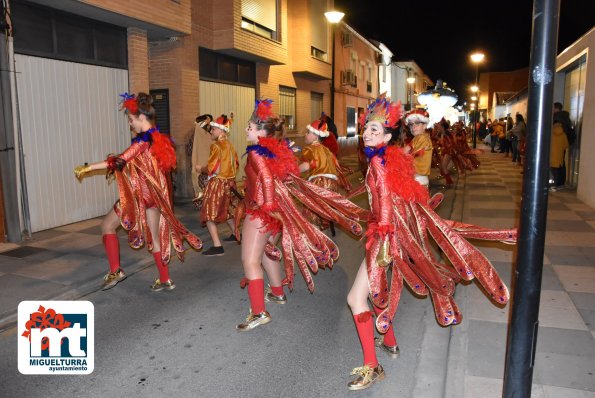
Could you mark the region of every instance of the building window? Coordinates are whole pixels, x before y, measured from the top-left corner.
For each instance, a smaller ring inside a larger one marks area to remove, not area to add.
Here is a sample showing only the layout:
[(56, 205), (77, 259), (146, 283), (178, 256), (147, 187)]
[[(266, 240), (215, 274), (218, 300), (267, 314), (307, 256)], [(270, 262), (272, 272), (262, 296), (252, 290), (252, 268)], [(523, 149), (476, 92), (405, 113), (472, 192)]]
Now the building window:
[(327, 53), (312, 46), (311, 49), (311, 56), (322, 61), (328, 62), (328, 55)]
[(285, 119), (285, 125), (288, 130), (295, 130), (296, 99), (296, 89), (294, 88), (283, 86), (279, 86), (279, 115)]
[(278, 20), (278, 13), (277, 0), (241, 0), (241, 7), (242, 17), (241, 28), (250, 31), (261, 36), (275, 40), (278, 40), (277, 28)]
[(127, 69), (127, 34), (124, 28), (108, 24), (76, 15), (28, 3), (14, 1), (11, 5), (13, 24), (16, 32), (14, 41), (15, 52), (24, 54), (68, 61)]
[(346, 129), (347, 137), (352, 137), (356, 135), (357, 133), (357, 117), (355, 108), (351, 107), (347, 107), (346, 109), (346, 113), (347, 127)]
[(323, 111), (323, 93), (311, 92), (311, 121), (313, 121), (319, 119)]
[(214, 52), (203, 48), (199, 48), (199, 71), (201, 79), (249, 86), (255, 86), (256, 82), (256, 71), (254, 63)]

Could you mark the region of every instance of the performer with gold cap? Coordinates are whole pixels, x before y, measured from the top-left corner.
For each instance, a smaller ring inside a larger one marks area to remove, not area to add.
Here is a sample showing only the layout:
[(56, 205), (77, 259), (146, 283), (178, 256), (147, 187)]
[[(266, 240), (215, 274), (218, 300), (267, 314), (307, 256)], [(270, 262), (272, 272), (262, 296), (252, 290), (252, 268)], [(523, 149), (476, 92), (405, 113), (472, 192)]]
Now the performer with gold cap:
[(419, 183), (429, 189), (429, 178), (432, 162), (432, 155), (433, 151), (432, 142), (427, 130), (427, 126), (429, 122), (429, 114), (424, 109), (414, 109), (405, 115), (405, 123), (408, 127), (413, 137), (409, 145), (408, 149), (414, 158), (415, 178)]
[[(341, 167), (336, 157), (324, 143), (328, 139), (335, 136), (328, 130), (328, 126), (324, 118), (321, 118), (308, 125), (306, 129), (305, 140), (305, 146), (302, 151), (301, 162), (299, 166), (300, 172), (307, 173), (307, 180), (319, 186), (337, 193), (340, 185), (347, 193), (352, 189), (351, 185), (345, 172), (345, 168)], [(307, 217), (322, 229), (328, 228), (329, 223), (315, 214), (306, 209)]]
[(128, 117), (129, 124), (134, 133), (134, 137), (129, 148), (118, 156), (110, 156), (104, 161), (76, 167), (74, 173), (79, 180), (90, 171), (108, 169), (108, 177), (114, 175), (118, 185), (119, 197), (113, 208), (105, 217), (101, 225), (103, 241), (108, 259), (110, 271), (104, 278), (102, 290), (108, 290), (127, 277), (120, 266), (119, 245), (116, 230), (120, 225), (129, 232), (129, 245), (136, 250), (145, 244), (152, 253), (160, 275), (151, 286), (152, 291), (173, 290), (176, 286), (170, 278), (168, 266), (172, 244), (177, 255), (182, 261), (185, 250), (183, 244), (184, 239), (197, 250), (203, 246), (199, 238), (187, 230), (174, 216), (170, 199), (168, 175), (176, 166), (176, 157), (174, 147), (170, 137), (160, 132), (155, 125), (155, 110), (152, 104), (154, 99), (148, 94), (142, 92), (132, 96), (127, 93), (122, 95), (122, 108)]
[(202, 170), (208, 174), (208, 182), (204, 192), (203, 201), (200, 216), (201, 224), (206, 225), (213, 241), (213, 246), (201, 254), (208, 256), (220, 256), (224, 254), (224, 250), (222, 246), (217, 227), (218, 223), (227, 222), (232, 234), (225, 241), (237, 241), (234, 234), (235, 228), (233, 216), (238, 197), (232, 193), (236, 188), (236, 176), (239, 166), (238, 156), (228, 136), (232, 122), (233, 114), (229, 118), (225, 114), (210, 123), (211, 128), (209, 133), (213, 142), (210, 147), (210, 152), (207, 166)]
[[(370, 105), (360, 119), (360, 124), (364, 126), (363, 138), (369, 163), (366, 182), (370, 205), (370, 213), (366, 235), (366, 253), (347, 298), (348, 305), (351, 309), (363, 352), (363, 366), (355, 368), (351, 373), (357, 377), (347, 384), (350, 390), (361, 390), (384, 378), (385, 373), (376, 356), (375, 347), (379, 347), (392, 358), (397, 358), (400, 353), (393, 329), (392, 320), (396, 312), (404, 282), (418, 295), (431, 295), (437, 321), (443, 326), (460, 323), (462, 318), (453, 297), (456, 282), (476, 278), (496, 303), (505, 304), (509, 297), (508, 290), (487, 258), (466, 240), (470, 238), (503, 241), (509, 243), (516, 243), (516, 230), (497, 231), (442, 219), (433, 209), (441, 200), (440, 196), (429, 197), (428, 190), (416, 180), (415, 160), (413, 155), (402, 148), (391, 144), (401, 113), (401, 105), (382, 95)], [(453, 266), (446, 264), (434, 255), (429, 240), (431, 235)], [(374, 339), (375, 328), (383, 337)], [(368, 300), (372, 303), (374, 311), (370, 311)]]
[[(338, 248), (333, 241), (302, 216), (301, 207), (305, 206), (322, 217), (343, 227), (355, 235), (361, 234), (362, 228), (357, 221), (367, 213), (339, 194), (327, 190), (300, 178), (297, 159), (285, 138), (285, 120), (272, 113), (272, 99), (256, 100), (255, 109), (246, 127), (247, 139), (252, 144), (247, 147), (245, 198), (236, 209), (236, 236), (242, 240), (242, 259), (245, 276), (241, 282), (241, 287), (247, 287), (250, 305), (250, 312), (245, 322), (236, 325), (238, 331), (248, 331), (272, 321), (264, 301), (284, 305), (287, 299), (282, 286), (286, 285), (292, 290), (294, 277), (294, 262), (296, 261), (310, 291), (314, 289), (311, 272), (316, 273), (320, 267), (331, 267), (339, 254)], [(280, 233), (281, 250), (272, 245)], [(270, 285), (265, 292), (264, 279), (265, 271)], [(283, 257), (285, 277), (279, 263)], [(242, 233), (237, 232), (243, 218)]]

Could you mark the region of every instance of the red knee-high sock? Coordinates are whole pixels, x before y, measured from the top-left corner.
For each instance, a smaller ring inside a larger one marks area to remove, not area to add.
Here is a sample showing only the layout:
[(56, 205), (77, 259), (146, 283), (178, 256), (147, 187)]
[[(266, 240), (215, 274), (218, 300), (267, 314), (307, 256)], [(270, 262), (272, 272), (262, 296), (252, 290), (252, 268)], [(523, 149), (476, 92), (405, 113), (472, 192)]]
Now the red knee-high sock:
[(160, 282), (165, 282), (169, 280), (169, 274), (168, 265), (164, 263), (161, 257), (161, 252), (152, 252), (153, 256), (158, 269)]
[(259, 314), (265, 311), (264, 294), (264, 279), (254, 279), (249, 281), (248, 288), (248, 292), (251, 308), (253, 314)]
[[(395, 346), (398, 344), (397, 343), (393, 328), (393, 324), (391, 323), (387, 331), (384, 335), (384, 344), (388, 346)], [(377, 317), (383, 310), (374, 306), (374, 311), (376, 314)]]
[(379, 364), (376, 355), (374, 339), (374, 327), (372, 313), (368, 311), (362, 313), (354, 315), (354, 319), (357, 331), (362, 346), (364, 361), (364, 365), (367, 365), (371, 367), (375, 367)]
[(116, 234), (104, 234), (102, 238), (108, 261), (111, 273), (116, 272), (120, 268), (119, 247), (119, 241)]
[(283, 296), (284, 294), (283, 286), (272, 286), (271, 284), (271, 289), (272, 293), (276, 296)]

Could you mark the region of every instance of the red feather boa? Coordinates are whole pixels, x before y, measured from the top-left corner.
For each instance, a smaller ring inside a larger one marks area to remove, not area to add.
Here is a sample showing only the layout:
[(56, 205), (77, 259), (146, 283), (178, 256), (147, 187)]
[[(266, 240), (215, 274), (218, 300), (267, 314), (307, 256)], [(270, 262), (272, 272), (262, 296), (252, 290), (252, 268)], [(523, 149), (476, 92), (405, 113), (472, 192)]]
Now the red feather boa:
[(170, 171), (176, 168), (176, 156), (174, 147), (169, 137), (168, 136), (157, 131), (156, 131), (151, 134), (152, 144), (150, 150), (157, 160), (159, 168), (165, 171)]
[(408, 202), (416, 201), (425, 204), (429, 201), (429, 194), (426, 188), (417, 182), (414, 177), (415, 173), (412, 155), (404, 153), (401, 147), (389, 146), (386, 151), (384, 159), (387, 172), (387, 181), (390, 191), (396, 194)]
[(258, 141), (259, 145), (267, 149), (276, 156), (272, 158), (266, 158), (267, 164), (273, 175), (281, 179), (285, 179), (289, 173), (296, 175), (300, 175), (297, 159), (292, 151), (284, 140), (280, 141), (278, 139), (269, 137), (260, 137)]

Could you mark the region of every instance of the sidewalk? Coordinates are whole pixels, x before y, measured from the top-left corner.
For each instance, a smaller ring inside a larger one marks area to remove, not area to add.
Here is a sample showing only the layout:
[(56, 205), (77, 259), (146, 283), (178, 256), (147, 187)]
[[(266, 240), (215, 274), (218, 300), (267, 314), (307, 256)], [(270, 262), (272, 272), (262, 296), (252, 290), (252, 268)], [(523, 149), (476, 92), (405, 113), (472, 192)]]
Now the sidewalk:
[[(577, 199), (575, 193), (570, 191), (558, 191), (549, 195), (537, 348), (533, 378), (532, 397), (563, 398), (595, 397), (595, 280), (595, 211)], [(502, 309), (493, 304), (475, 284), (459, 287), (455, 296), (464, 317), (460, 325), (450, 329), (451, 338), (449, 343), (447, 380), (445, 396), (450, 398), (471, 397), (494, 398), (501, 397), (511, 302)], [(459, 181), (456, 191), (455, 207), (452, 218), (488, 227), (499, 228), (518, 226), (522, 185), (521, 168), (512, 164), (510, 159), (499, 153), (491, 154), (488, 149), (481, 157), (481, 167)], [(516, 249), (500, 244), (476, 243), (493, 263), (504, 282), (511, 288)]]
[[(14, 325), (17, 319), (17, 305), (24, 300), (74, 300), (100, 289), (105, 275), (108, 271), (104, 248), (101, 240), (100, 217), (39, 232), (33, 234), (32, 239), (17, 244), (7, 243), (0, 243), (0, 332)], [(118, 234), (120, 245), (120, 255), (122, 267), (128, 276), (148, 267), (154, 266), (153, 259), (145, 247), (138, 250), (131, 249), (128, 245), (128, 234), (120, 228)], [(192, 202), (188, 201), (176, 201), (175, 214), (188, 228), (199, 236), (203, 241), (211, 242), (207, 229), (200, 227), (197, 214), (193, 207)], [(180, 262), (174, 255), (171, 261), (173, 266)]]
[[(555, 398), (595, 398), (595, 248), (595, 211), (577, 200), (573, 191), (550, 192), (536, 363), (533, 375), (533, 397)], [(419, 333), (422, 342), (415, 354), (409, 346), (410, 355), (417, 357), (406, 365), (416, 367), (412, 397), (484, 398), (501, 397), (510, 304), (502, 309), (493, 304), (474, 283), (457, 288), (456, 299), (463, 315), (463, 322), (457, 326), (442, 328), (437, 324), (431, 311), (419, 316), (424, 318)], [(76, 299), (99, 289), (107, 267), (99, 228), (101, 217), (33, 234), (33, 239), (19, 244), (0, 244), (0, 332), (15, 324), (17, 303), (25, 299)], [(522, 171), (501, 154), (490, 154), (489, 150), (480, 156), (481, 168), (458, 178), (456, 187), (444, 191), (446, 197), (439, 209), (442, 216), (488, 227), (503, 228), (518, 225)], [(491, 261), (510, 289), (516, 246), (474, 241)], [(127, 248), (127, 234), (119, 232), (123, 268), (129, 275), (153, 265), (151, 256), (143, 248), (137, 251)], [(205, 228), (200, 228), (197, 216), (190, 202), (177, 202), (175, 212), (182, 222), (206, 242), (211, 241)], [(384, 381), (367, 395), (393, 388), (396, 376)], [(355, 170), (357, 161), (351, 156), (341, 160)], [(438, 181), (432, 177), (431, 185), (432, 191), (443, 190)], [(357, 182), (360, 172), (352, 175), (352, 181)], [(172, 266), (180, 265), (175, 258)], [(407, 359), (405, 354), (398, 361)]]

